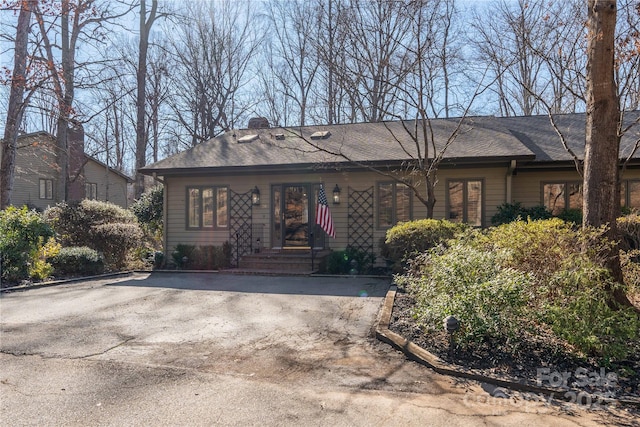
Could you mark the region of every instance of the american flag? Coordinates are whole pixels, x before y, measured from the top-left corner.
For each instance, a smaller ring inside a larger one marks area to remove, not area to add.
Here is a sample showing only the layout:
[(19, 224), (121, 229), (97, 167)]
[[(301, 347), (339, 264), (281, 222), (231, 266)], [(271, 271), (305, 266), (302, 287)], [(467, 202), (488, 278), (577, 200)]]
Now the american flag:
[(318, 197), (318, 202), (316, 206), (316, 211), (315, 215), (316, 219), (316, 224), (320, 225), (323, 230), (331, 237), (335, 238), (335, 232), (333, 220), (330, 212), (326, 195), (324, 190), (322, 186), (320, 186)]

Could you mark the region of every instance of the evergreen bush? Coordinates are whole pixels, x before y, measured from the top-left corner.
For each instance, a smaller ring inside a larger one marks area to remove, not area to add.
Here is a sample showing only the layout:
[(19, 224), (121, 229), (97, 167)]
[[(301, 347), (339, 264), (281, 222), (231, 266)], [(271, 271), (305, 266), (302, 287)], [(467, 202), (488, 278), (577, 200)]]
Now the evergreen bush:
[(176, 266), (181, 269), (204, 270), (216, 270), (229, 267), (231, 263), (231, 245), (226, 241), (222, 246), (218, 246), (208, 245), (202, 246), (178, 244), (172, 254), (172, 258)]
[(497, 226), (519, 220), (529, 220), (548, 219), (552, 217), (551, 213), (545, 206), (539, 205), (528, 208), (524, 207), (519, 201), (514, 203), (504, 203), (497, 207), (497, 212), (492, 216), (491, 221), (492, 225)]
[(85, 199), (80, 202), (62, 203), (45, 211), (45, 217), (56, 233), (59, 242), (64, 246), (84, 246), (94, 249), (103, 254), (106, 267), (117, 270), (126, 267), (127, 258), (133, 249), (143, 244), (143, 233), (133, 213), (112, 203)]
[(620, 235), (620, 239), (621, 249), (626, 251), (633, 250), (640, 250), (640, 216), (636, 213), (630, 213), (630, 214), (622, 216), (617, 219), (617, 228)]
[(562, 212), (556, 216), (563, 220), (576, 226), (581, 226), (583, 218), (582, 209), (576, 208), (566, 208)]
[(25, 207), (17, 208), (9, 205), (7, 209), (0, 211), (0, 256), (2, 281), (14, 283), (28, 278), (30, 265), (38, 258), (38, 252), (44, 244), (53, 234), (52, 230), (39, 213), (33, 210), (29, 210)]
[(381, 255), (391, 264), (394, 271), (399, 272), (404, 270), (409, 259), (452, 238), (457, 234), (469, 228), (466, 224), (450, 222), (446, 220), (424, 219), (401, 223), (389, 229), (386, 233), (386, 238), (381, 244)]
[[(483, 231), (472, 230), (449, 241), (448, 247), (436, 248), (419, 257), (406, 275), (396, 278), (397, 283), (414, 293), (417, 300), (416, 315), (425, 328), (439, 328), (444, 317), (451, 314), (462, 319), (466, 329), (460, 332), (460, 340), (465, 345), (492, 342), (504, 343), (518, 340), (509, 328), (510, 321), (522, 328), (532, 327), (534, 331), (551, 330), (556, 336), (583, 355), (596, 356), (607, 362), (624, 359), (638, 343), (640, 320), (631, 308), (611, 307), (610, 289), (623, 285), (614, 282), (605, 266), (605, 255), (614, 243), (604, 239), (605, 228), (576, 229), (559, 218), (549, 220), (527, 221), (516, 221)], [(628, 274), (634, 273), (627, 267)]]
[(526, 323), (523, 319), (523, 311), (528, 301), (526, 290), (530, 285), (531, 279), (528, 274), (513, 269), (500, 267), (502, 259), (507, 255), (503, 252), (486, 252), (468, 245), (462, 240), (457, 240), (447, 248), (441, 247), (435, 248), (420, 257), (418, 263), (420, 267), (412, 274), (396, 277), (396, 283), (412, 292), (416, 300), (414, 314), (419, 325), (430, 333), (441, 331), (443, 319), (449, 315), (455, 316), (461, 323), (461, 329), (456, 335), (457, 343), (466, 348), (473, 345), (481, 345), (488, 342), (516, 351), (518, 346), (507, 345), (513, 341)]
[(97, 251), (88, 247), (63, 247), (58, 254), (49, 259), (56, 273), (62, 275), (90, 275), (99, 274), (104, 271), (104, 263), (103, 259)]
[(360, 250), (349, 246), (345, 250), (333, 251), (331, 252), (325, 261), (326, 265), (325, 264), (320, 269), (330, 274), (367, 274), (371, 273), (375, 261), (375, 257), (372, 253)]
[(132, 204), (131, 210), (138, 220), (138, 222), (148, 229), (153, 234), (158, 233), (162, 233), (163, 225), (163, 195), (164, 191), (162, 186), (158, 186), (142, 194), (141, 197)]

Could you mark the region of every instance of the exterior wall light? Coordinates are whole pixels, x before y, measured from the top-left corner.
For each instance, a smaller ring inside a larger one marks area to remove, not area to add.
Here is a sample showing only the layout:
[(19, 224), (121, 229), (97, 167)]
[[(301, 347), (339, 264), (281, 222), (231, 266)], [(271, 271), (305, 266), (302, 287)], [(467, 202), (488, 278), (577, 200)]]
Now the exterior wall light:
[(251, 200), (253, 205), (259, 205), (260, 203), (260, 192), (257, 186), (255, 186), (255, 187), (251, 192)]
[(333, 190), (333, 204), (340, 204), (340, 196), (341, 190), (337, 184), (336, 184)]

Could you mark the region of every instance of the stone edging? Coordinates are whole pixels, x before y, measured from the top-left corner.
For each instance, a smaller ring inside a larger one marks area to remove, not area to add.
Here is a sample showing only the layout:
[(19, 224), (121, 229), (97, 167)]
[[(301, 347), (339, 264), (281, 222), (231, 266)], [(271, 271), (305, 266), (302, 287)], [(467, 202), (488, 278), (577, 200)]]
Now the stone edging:
[[(529, 392), (546, 395), (561, 399), (575, 396), (584, 391), (564, 388), (545, 387), (487, 376), (480, 373), (462, 369), (446, 363), (436, 356), (419, 346), (389, 329), (397, 287), (391, 286), (385, 298), (378, 323), (375, 330), (376, 338), (403, 352), (408, 358), (426, 366), (441, 374), (469, 379), (523, 392)], [(607, 403), (617, 402), (622, 404), (640, 407), (640, 399), (630, 398), (624, 398), (616, 399), (608, 398), (603, 400)]]

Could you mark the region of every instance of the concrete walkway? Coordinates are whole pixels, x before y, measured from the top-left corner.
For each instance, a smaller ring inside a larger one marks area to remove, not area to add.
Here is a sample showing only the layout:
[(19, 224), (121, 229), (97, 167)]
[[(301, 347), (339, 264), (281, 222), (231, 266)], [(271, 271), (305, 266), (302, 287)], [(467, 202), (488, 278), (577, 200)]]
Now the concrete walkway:
[(4, 294), (0, 298), (0, 418), (3, 425), (185, 425), (221, 425), (402, 426), (537, 425), (576, 426), (633, 424), (634, 420), (621, 410), (586, 411), (580, 408), (550, 405), (542, 398), (535, 400), (493, 398), (477, 383), (443, 376), (406, 359), (401, 353), (373, 338), (373, 331), (389, 281), (368, 278), (286, 277), (241, 276), (200, 273), (160, 273), (108, 278)]

